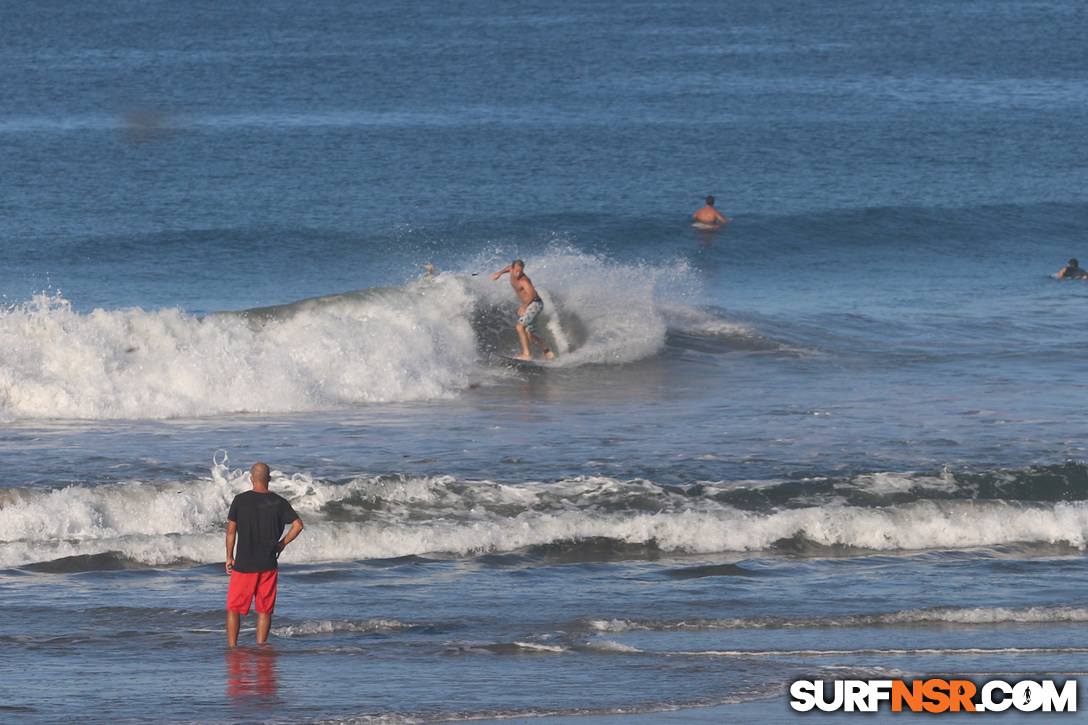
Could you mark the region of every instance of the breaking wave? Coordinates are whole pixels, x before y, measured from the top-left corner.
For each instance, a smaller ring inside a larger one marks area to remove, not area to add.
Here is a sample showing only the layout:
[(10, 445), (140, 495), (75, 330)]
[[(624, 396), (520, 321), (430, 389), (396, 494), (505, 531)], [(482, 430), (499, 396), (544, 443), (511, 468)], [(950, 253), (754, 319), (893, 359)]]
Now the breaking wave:
[[(827, 481), (789, 482), (792, 495), (757, 507), (751, 503), (760, 491), (788, 485), (723, 482), (676, 486), (604, 477), (577, 477), (551, 483), (527, 482), (514, 484), (459, 480), (451, 476), (359, 476), (340, 481), (275, 473), (272, 488), (288, 497), (307, 524), (306, 536), (291, 548), (286, 560), (302, 564), (420, 556), (451, 557), (518, 556), (533, 560), (590, 561), (653, 558), (666, 554), (708, 554), (762, 552), (821, 555), (837, 552), (901, 552), (1033, 545), (1078, 552), (1088, 547), (1088, 504), (1080, 481), (1086, 473), (1082, 463), (1059, 467), (997, 472), (988, 476), (1031, 491), (1031, 482), (1043, 476), (1070, 480), (1065, 495), (1043, 500), (980, 497), (977, 480), (957, 481), (945, 474), (902, 474), (900, 486), (890, 486), (886, 477), (859, 476), (828, 487)], [(225, 458), (217, 462), (208, 478), (163, 483), (127, 482), (99, 485), (75, 485), (57, 489), (9, 488), (0, 491), (0, 567), (43, 566), (62, 570), (199, 565), (221, 561), (225, 513), (233, 496), (249, 487), (247, 472), (230, 469)], [(752, 575), (740, 566), (724, 565), (667, 573), (676, 577)], [(944, 481), (941, 496), (919, 497), (920, 484), (932, 485)], [(845, 502), (839, 489), (868, 492), (865, 501)], [(901, 498), (899, 489), (912, 489), (917, 493)]]
[[(518, 345), (513, 326), (517, 302), (504, 278), (495, 283), (487, 273), (448, 272), (395, 287), (365, 289), (246, 311), (224, 312), (198, 318), (178, 309), (147, 310), (136, 308), (78, 313), (61, 295), (42, 295), (0, 311), (0, 420), (51, 419), (158, 419), (244, 413), (310, 412), (363, 404), (444, 399), (487, 381), (498, 372), (487, 364), (490, 353), (513, 353)], [(546, 303), (538, 334), (561, 355), (557, 366), (569, 368), (590, 364), (626, 364), (659, 353), (673, 324), (699, 335), (746, 335), (742, 328), (696, 306), (694, 275), (683, 265), (627, 265), (564, 249), (529, 261), (534, 281)]]

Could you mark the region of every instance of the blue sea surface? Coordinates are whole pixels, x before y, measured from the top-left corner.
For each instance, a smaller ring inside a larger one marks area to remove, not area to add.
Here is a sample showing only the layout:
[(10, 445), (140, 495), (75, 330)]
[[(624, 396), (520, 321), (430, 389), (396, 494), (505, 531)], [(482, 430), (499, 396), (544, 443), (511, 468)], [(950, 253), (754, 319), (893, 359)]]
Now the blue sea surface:
[[(1088, 8), (1071, 0), (891, 3), (883, 0), (566, 2), (141, 2), (7, 4), (0, 27), (0, 240), (0, 656), (0, 720), (22, 723), (423, 723), (498, 719), (650, 723), (654, 717), (795, 722), (786, 692), (794, 679), (1081, 678), (1088, 509), (1088, 368), (1081, 339), (1088, 282), (1053, 278), (1071, 257), (1087, 258)], [(243, 620), (242, 648), (226, 648), (224, 546), (227, 506), (262, 460), (307, 527), (284, 554), (271, 642), (255, 647), (253, 616)], [(517, 299), (500, 270), (519, 257), (546, 305), (538, 332), (559, 358), (533, 366), (513, 364)], [(730, 224), (710, 232), (689, 225), (709, 193)]]

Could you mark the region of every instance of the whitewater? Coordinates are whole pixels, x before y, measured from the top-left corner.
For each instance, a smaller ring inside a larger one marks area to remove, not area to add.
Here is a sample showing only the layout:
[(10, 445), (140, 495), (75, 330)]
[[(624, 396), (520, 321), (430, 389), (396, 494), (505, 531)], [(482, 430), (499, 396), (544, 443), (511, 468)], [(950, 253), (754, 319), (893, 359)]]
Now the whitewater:
[[(1031, 502), (979, 496), (975, 487), (943, 476), (901, 475), (893, 488), (865, 477), (845, 481), (751, 482), (701, 482), (685, 486), (666, 486), (648, 481), (590, 477), (548, 482), (463, 481), (451, 476), (370, 475), (337, 482), (275, 471), (275, 487), (310, 524), (307, 535), (292, 551), (292, 560), (309, 564), (416, 556), (473, 557), (522, 553), (554, 546), (590, 549), (603, 542), (639, 555), (776, 553), (839, 548), (854, 554), (1030, 545), (1070, 551), (1085, 548), (1088, 514), (1084, 501)], [(208, 478), (157, 483), (142, 481), (54, 489), (4, 488), (1, 510), (0, 566), (15, 567), (53, 562), (52, 567), (92, 568), (96, 557), (106, 556), (127, 567), (170, 567), (212, 564), (221, 560), (223, 513), (235, 495), (249, 489), (247, 470), (232, 470), (222, 450)], [(1085, 468), (1068, 468), (1069, 487), (1083, 496)], [(1027, 480), (1041, 472), (1021, 471), (1004, 473)], [(767, 495), (770, 488), (787, 490), (786, 495)]]
[[(509, 289), (478, 273), (440, 272), (437, 276), (392, 287), (350, 291), (268, 307), (196, 317), (179, 309), (96, 309), (80, 314), (60, 293), (38, 295), (0, 311), (0, 414), (10, 420), (52, 418), (72, 419), (169, 418), (239, 413), (284, 413), (335, 409), (358, 404), (434, 400), (450, 397), (497, 374), (488, 356), (511, 347), (511, 321), (515, 316)], [(698, 286), (685, 266), (630, 266), (571, 251), (554, 251), (532, 262), (548, 310), (542, 324), (560, 356), (556, 367), (629, 363), (655, 354), (663, 348), (670, 323), (729, 329), (730, 325), (682, 300), (698, 295)]]

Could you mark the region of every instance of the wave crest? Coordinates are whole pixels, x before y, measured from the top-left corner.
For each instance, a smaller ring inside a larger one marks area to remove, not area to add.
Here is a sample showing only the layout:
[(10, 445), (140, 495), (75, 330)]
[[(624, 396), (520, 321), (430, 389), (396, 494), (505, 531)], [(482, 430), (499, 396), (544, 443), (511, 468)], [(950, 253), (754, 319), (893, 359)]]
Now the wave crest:
[[(537, 562), (582, 562), (653, 559), (668, 555), (768, 552), (819, 556), (874, 552), (897, 552), (1037, 546), (1069, 551), (1088, 549), (1088, 501), (1045, 501), (975, 498), (970, 483), (940, 498), (848, 506), (835, 493), (796, 489), (792, 500), (758, 509), (733, 506), (729, 495), (753, 485), (740, 483), (705, 483), (682, 487), (600, 477), (580, 477), (552, 483), (528, 482), (517, 484), (458, 480), (454, 477), (360, 476), (338, 482), (274, 472), (272, 488), (289, 498), (307, 525), (306, 534), (288, 550), (286, 563), (321, 563), (429, 556), (506, 557)], [(246, 472), (231, 470), (225, 458), (216, 462), (208, 479), (160, 483), (125, 482), (54, 489), (5, 489), (0, 502), (0, 568), (58, 561), (67, 569), (208, 564), (221, 561), (226, 512), (234, 495), (249, 488)], [(739, 566), (719, 565), (664, 571), (671, 578), (754, 575)], [(997, 478), (1032, 480), (1036, 470), (995, 472)], [(852, 480), (853, 486), (882, 486), (861, 475)]]
[[(366, 289), (239, 312), (222, 312), (199, 319), (178, 309), (146, 310), (136, 308), (78, 313), (60, 294), (42, 295), (0, 311), (0, 420), (45, 419), (158, 419), (244, 413), (286, 413), (339, 409), (354, 405), (449, 398), (492, 377), (486, 362), (489, 352), (512, 353), (518, 345), (513, 325), (518, 302), (504, 279), (494, 283), (488, 275), (446, 272), (432, 279), (413, 281), (398, 287)], [(554, 250), (530, 261), (533, 279), (546, 303), (540, 335), (560, 353), (559, 367), (628, 363), (657, 353), (665, 345), (669, 310), (679, 308), (699, 316), (690, 306), (691, 272), (681, 266), (624, 265), (571, 250)]]

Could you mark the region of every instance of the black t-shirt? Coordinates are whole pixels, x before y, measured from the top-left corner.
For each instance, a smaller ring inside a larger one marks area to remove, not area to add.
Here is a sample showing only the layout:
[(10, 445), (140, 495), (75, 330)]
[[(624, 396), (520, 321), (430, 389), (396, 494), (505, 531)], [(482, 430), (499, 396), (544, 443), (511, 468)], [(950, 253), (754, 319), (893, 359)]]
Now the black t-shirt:
[(271, 571), (277, 568), (277, 544), (283, 533), (284, 528), (299, 518), (287, 500), (277, 494), (269, 492), (248, 491), (235, 496), (228, 513), (228, 520), (235, 522), (237, 533), (234, 570), (243, 573)]

